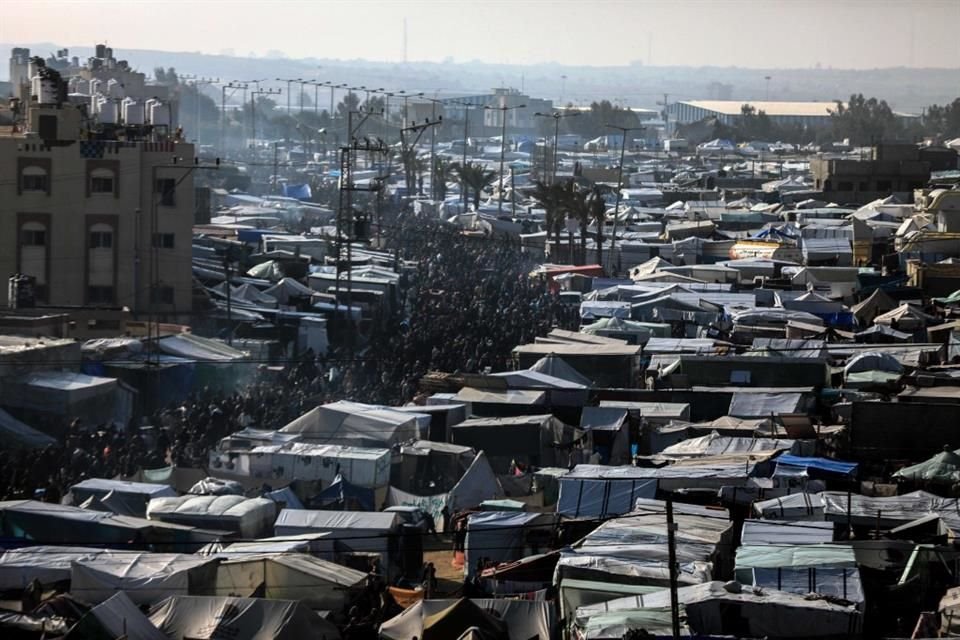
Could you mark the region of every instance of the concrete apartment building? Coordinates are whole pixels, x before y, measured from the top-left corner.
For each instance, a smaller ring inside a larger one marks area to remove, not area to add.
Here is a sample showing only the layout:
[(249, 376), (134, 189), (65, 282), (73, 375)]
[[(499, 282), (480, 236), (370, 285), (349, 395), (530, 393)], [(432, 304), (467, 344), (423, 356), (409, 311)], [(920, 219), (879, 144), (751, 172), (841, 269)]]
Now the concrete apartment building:
[(904, 202), (912, 202), (914, 190), (921, 188), (929, 181), (931, 173), (930, 163), (916, 145), (886, 143), (871, 148), (871, 158), (862, 160), (851, 159), (814, 158), (810, 163), (815, 189), (822, 191), (825, 198), (839, 203), (864, 204), (892, 195)]
[[(16, 126), (0, 130), (0, 273), (6, 278), (17, 273), (33, 277), (36, 307), (58, 308), (102, 309), (105, 315), (125, 307), (142, 320), (153, 314), (157, 320), (187, 321), (192, 310), (191, 240), (194, 211), (194, 146), (171, 138), (167, 129), (144, 127), (96, 127), (83, 107), (64, 101), (63, 79), (53, 71), (34, 83)], [(1, 287), (0, 304), (9, 304), (7, 287)]]

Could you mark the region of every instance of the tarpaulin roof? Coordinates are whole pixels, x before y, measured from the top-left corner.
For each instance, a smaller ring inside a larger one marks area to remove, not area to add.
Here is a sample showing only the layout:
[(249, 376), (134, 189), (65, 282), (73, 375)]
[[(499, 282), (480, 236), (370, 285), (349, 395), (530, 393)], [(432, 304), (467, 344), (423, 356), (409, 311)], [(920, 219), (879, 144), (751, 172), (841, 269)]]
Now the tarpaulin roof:
[(283, 509), (277, 519), (275, 526), (278, 530), (292, 528), (316, 530), (335, 529), (343, 529), (359, 531), (375, 531), (388, 532), (394, 530), (399, 522), (399, 517), (396, 513), (390, 512), (325, 511), (288, 509)]
[(855, 476), (858, 468), (858, 463), (844, 462), (826, 458), (797, 456), (785, 453), (777, 458), (778, 470), (780, 466), (786, 466), (818, 471), (820, 473), (838, 476)]
[(804, 397), (802, 393), (792, 393), (782, 392), (772, 393), (734, 392), (728, 412), (731, 416), (743, 418), (758, 418), (781, 414), (803, 413), (802, 409)]
[(899, 479), (952, 484), (960, 481), (960, 456), (954, 451), (946, 450), (920, 463), (903, 468), (894, 473), (893, 477)]
[[(494, 612), (506, 625), (511, 638), (526, 639), (533, 638), (546, 639), (554, 637), (555, 612), (553, 602), (543, 601), (475, 598), (470, 601), (484, 610)], [(398, 615), (382, 624), (379, 631), (380, 637), (386, 640), (407, 640), (423, 637), (425, 621), (431, 616), (448, 608), (456, 600), (421, 600)]]
[(559, 378), (588, 387), (592, 386), (592, 382), (564, 360), (558, 356), (551, 354), (541, 358), (530, 367), (530, 371), (535, 371)]
[(430, 415), (397, 411), (389, 407), (344, 401), (318, 406), (291, 422), (279, 431), (283, 433), (300, 434), (304, 440), (335, 444), (346, 444), (380, 446), (387, 446), (423, 437), (431, 422)]
[(74, 561), (71, 568), (71, 594), (85, 602), (98, 603), (108, 599), (116, 592), (123, 591), (137, 604), (150, 604), (170, 595), (187, 595), (191, 585), (188, 573), (204, 565), (217, 562), (214, 558), (184, 554), (139, 553), (100, 556), (87, 560)]
[(617, 431), (622, 428), (626, 420), (628, 413), (626, 409), (607, 407), (584, 407), (581, 414), (580, 428), (586, 431)]
[(806, 545), (820, 543), (828, 543), (833, 541), (834, 529), (833, 523), (812, 521), (798, 524), (796, 522), (777, 520), (762, 520), (748, 519), (744, 521), (741, 536), (741, 545)]
[(127, 594), (121, 591), (91, 609), (68, 634), (68, 638), (135, 638), (139, 640), (167, 640), (167, 636), (154, 626)]
[(0, 436), (5, 448), (14, 449), (40, 449), (57, 443), (56, 439), (32, 428), (21, 422), (2, 409), (0, 409)]
[(150, 613), (150, 621), (169, 638), (189, 638), (199, 640), (211, 640), (228, 637), (232, 640), (301, 640), (305, 638), (333, 640), (341, 636), (334, 625), (299, 601), (252, 598), (189, 596), (172, 596), (155, 606)]
[(233, 348), (219, 341), (187, 333), (182, 333), (162, 338), (157, 343), (160, 350), (167, 354), (199, 361), (228, 362), (243, 360), (249, 357), (247, 353)]

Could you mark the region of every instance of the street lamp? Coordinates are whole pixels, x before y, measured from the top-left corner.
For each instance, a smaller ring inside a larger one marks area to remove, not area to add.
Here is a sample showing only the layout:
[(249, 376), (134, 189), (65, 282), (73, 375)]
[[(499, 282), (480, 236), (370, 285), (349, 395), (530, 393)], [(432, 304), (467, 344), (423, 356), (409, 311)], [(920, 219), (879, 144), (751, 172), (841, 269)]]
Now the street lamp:
[(538, 112), (534, 114), (537, 117), (542, 117), (553, 118), (555, 122), (555, 131), (553, 151), (554, 154), (552, 171), (550, 183), (552, 184), (556, 182), (556, 178), (558, 163), (558, 145), (559, 121), (563, 118), (580, 116), (582, 112), (576, 111), (563, 113), (564, 112), (542, 113)]
[(276, 81), (281, 82), (286, 82), (287, 88), (287, 108), (286, 113), (289, 117), (291, 110), (291, 83), (298, 83), (302, 81), (301, 79), (290, 79), (276, 78)]
[(225, 157), (225, 133), (226, 115), (225, 111), (226, 105), (226, 92), (228, 88), (233, 90), (242, 89), (245, 93), (248, 85), (244, 83), (232, 81), (222, 86), (221, 112), (220, 127), (220, 137), (219, 152), (221, 157)]
[(513, 110), (527, 108), (524, 103), (519, 105), (509, 106), (505, 105), (498, 107), (488, 106), (484, 106), (484, 110), (501, 111), (500, 116), (502, 120), (501, 145), (500, 161), (499, 166), (499, 174), (498, 215), (502, 215), (503, 209), (503, 186), (504, 168), (505, 146), (507, 112)]
[(611, 248), (607, 255), (612, 262), (615, 250), (617, 226), (621, 196), (623, 185), (622, 181), (623, 173), (623, 167), (625, 156), (625, 150), (627, 134), (633, 131), (644, 131), (646, 127), (624, 127), (615, 125), (607, 124), (607, 127), (620, 131), (622, 135), (620, 159), (618, 175), (618, 180), (616, 198), (614, 212), (614, 221), (611, 240)]

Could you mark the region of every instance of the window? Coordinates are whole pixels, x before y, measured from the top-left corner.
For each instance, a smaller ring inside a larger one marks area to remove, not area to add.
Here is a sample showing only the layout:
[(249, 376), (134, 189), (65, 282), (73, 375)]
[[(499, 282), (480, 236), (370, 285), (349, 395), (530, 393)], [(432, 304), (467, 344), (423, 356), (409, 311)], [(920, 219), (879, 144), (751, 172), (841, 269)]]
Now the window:
[(160, 204), (163, 206), (175, 206), (175, 202), (176, 180), (172, 178), (161, 178), (156, 180), (156, 193), (160, 194)]
[(47, 173), (43, 168), (35, 166), (28, 166), (23, 169), (21, 179), (21, 185), (22, 191), (32, 191), (47, 192), (49, 186)]
[(114, 300), (114, 288), (111, 286), (88, 286), (87, 291), (88, 304), (112, 304)]
[(164, 249), (173, 249), (175, 246), (175, 234), (171, 233), (154, 233), (152, 239), (152, 244), (153, 248)]
[(151, 287), (151, 302), (155, 304), (166, 304), (170, 305), (174, 304), (174, 287), (166, 286)]
[(107, 169), (98, 169), (91, 172), (90, 183), (90, 194), (114, 194), (114, 176), (113, 172)]
[(113, 235), (112, 231), (91, 231), (89, 235), (89, 249), (112, 249), (113, 245)]
[(26, 246), (37, 246), (39, 247), (46, 246), (46, 230), (40, 225), (25, 225), (21, 230), (21, 245)]

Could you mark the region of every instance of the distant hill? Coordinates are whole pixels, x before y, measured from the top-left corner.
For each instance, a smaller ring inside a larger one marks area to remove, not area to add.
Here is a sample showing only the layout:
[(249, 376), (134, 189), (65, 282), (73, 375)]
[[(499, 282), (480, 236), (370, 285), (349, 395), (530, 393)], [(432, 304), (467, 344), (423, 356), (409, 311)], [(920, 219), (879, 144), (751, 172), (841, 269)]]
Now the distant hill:
[[(764, 99), (768, 87), (764, 76), (770, 76), (769, 99), (794, 101), (847, 99), (852, 92), (885, 99), (897, 110), (918, 113), (929, 104), (945, 104), (958, 97), (960, 90), (960, 69), (918, 69), (896, 68), (868, 70), (818, 69), (748, 69), (733, 67), (649, 67), (638, 64), (601, 67), (550, 65), (503, 65), (480, 62), (448, 63), (412, 62), (407, 64), (358, 60), (256, 58), (184, 52), (126, 49), (115, 49), (115, 56), (150, 74), (155, 66), (174, 67), (178, 72), (232, 80), (271, 79), (265, 85), (281, 85), (272, 80), (279, 77), (313, 79), (434, 94), (449, 95), (489, 92), (492, 87), (512, 86), (534, 96), (577, 103), (606, 98), (635, 107), (655, 107), (667, 92), (669, 101), (707, 98), (741, 100)], [(49, 43), (12, 45), (0, 43), (3, 52), (15, 46), (28, 46), (34, 54), (46, 56), (64, 46)], [(93, 53), (92, 47), (69, 47), (71, 54), (85, 58)], [(0, 64), (0, 80), (6, 79), (7, 67)]]

